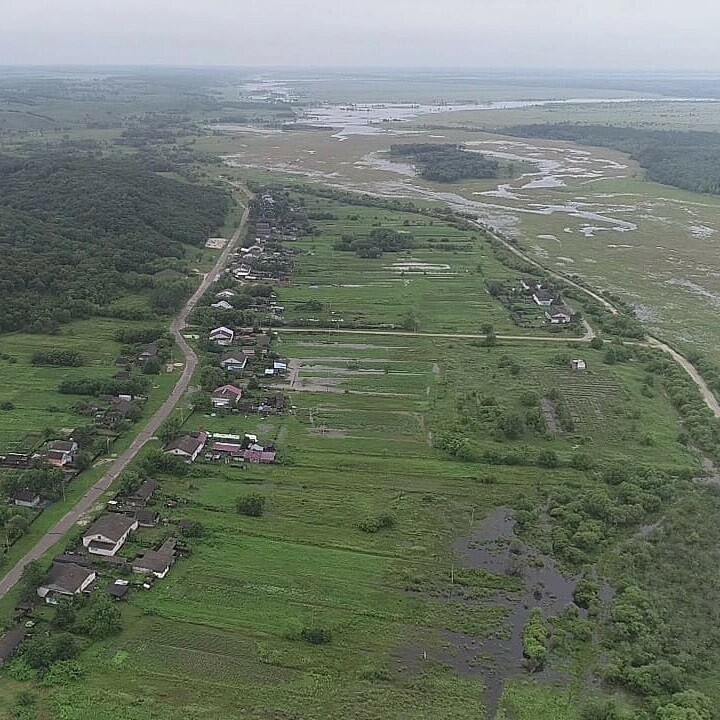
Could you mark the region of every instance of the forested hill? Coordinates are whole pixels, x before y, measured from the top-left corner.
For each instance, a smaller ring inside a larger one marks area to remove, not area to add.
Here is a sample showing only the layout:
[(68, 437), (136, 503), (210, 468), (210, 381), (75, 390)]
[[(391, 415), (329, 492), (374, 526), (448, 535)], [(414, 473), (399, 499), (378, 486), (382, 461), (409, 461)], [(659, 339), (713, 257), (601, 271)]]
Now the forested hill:
[(541, 138), (576, 142), (586, 145), (606, 147), (626, 152), (640, 164), (649, 179), (695, 192), (720, 194), (720, 133), (708, 132), (657, 130), (588, 124), (559, 123), (515, 126), (503, 129), (503, 133), (529, 138)]
[(223, 224), (229, 205), (229, 196), (217, 188), (192, 185), (157, 174), (151, 167), (133, 159), (108, 159), (85, 156), (55, 155), (28, 159), (0, 157), (0, 332), (23, 330), (47, 332), (72, 319), (108, 313), (108, 305), (138, 290), (157, 295), (157, 311), (170, 311), (175, 303), (163, 304), (162, 296), (177, 298), (187, 289), (164, 287), (169, 281), (151, 277), (168, 264), (162, 258), (182, 258), (187, 250), (183, 243), (201, 246), (209, 235)]

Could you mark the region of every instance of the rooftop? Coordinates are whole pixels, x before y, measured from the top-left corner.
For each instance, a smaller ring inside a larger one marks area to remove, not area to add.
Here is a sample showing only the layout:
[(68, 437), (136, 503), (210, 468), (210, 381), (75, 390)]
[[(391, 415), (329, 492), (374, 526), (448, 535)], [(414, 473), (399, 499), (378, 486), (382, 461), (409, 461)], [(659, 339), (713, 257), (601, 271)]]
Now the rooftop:
[(60, 563), (54, 562), (52, 567), (44, 584), (47, 589), (69, 594), (75, 594), (94, 572), (91, 568), (84, 567), (73, 563), (64, 562)]
[(116, 543), (124, 535), (135, 525), (135, 521), (123, 515), (115, 513), (111, 513), (99, 517), (87, 530), (83, 536), (100, 535)]

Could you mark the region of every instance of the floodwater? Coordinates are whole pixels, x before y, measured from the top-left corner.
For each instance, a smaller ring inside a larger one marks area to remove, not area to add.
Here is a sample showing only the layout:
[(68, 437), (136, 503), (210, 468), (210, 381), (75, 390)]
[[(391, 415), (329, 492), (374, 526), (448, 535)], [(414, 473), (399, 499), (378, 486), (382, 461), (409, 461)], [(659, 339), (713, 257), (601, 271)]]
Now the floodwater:
[[(485, 703), (488, 709), (488, 719), (495, 716), (506, 680), (524, 673), (522, 632), (532, 610), (537, 607), (542, 608), (546, 616), (556, 616), (573, 603), (573, 593), (580, 576), (566, 577), (558, 570), (551, 558), (534, 551), (517, 540), (514, 530), (516, 523), (509, 508), (501, 507), (492, 511), (473, 535), (456, 543), (455, 550), (464, 567), (519, 577), (523, 582), (524, 588), (520, 593), (500, 595), (491, 601), (507, 608), (508, 614), (495, 636), (490, 638), (479, 638), (451, 632), (445, 638), (450, 649), (448, 655), (438, 659), (449, 664), (461, 673), (482, 676), (486, 687)], [(561, 677), (549, 668), (537, 675), (549, 681)]]

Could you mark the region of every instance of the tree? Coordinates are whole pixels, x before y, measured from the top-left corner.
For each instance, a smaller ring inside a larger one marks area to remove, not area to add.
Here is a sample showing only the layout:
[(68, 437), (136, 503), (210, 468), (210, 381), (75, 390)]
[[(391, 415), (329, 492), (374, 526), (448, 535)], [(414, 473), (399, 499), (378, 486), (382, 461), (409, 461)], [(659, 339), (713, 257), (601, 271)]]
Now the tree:
[(74, 463), (77, 469), (81, 471), (85, 470), (91, 466), (92, 462), (92, 456), (88, 451), (83, 451), (78, 454), (75, 459)]
[(266, 499), (261, 494), (253, 493), (239, 498), (236, 502), (236, 511), (240, 514), (253, 517), (260, 517), (264, 512), (266, 504)]
[(119, 608), (108, 595), (101, 593), (93, 593), (78, 612), (74, 627), (74, 631), (88, 636), (93, 639), (101, 639), (115, 635), (123, 630), (122, 616)]
[(23, 646), (22, 657), (30, 667), (46, 672), (54, 662), (61, 660), (68, 660), (76, 657), (80, 649), (79, 641), (71, 634), (64, 632), (48, 636), (40, 634), (28, 639)]
[(172, 416), (163, 424), (158, 433), (158, 436), (165, 445), (176, 438), (181, 434), (182, 424), (180, 417), (176, 416)]
[(590, 342), (590, 347), (597, 350), (602, 349), (604, 342), (602, 338), (598, 336), (594, 336)]
[(483, 331), (485, 336), (484, 343), (486, 346), (491, 347), (497, 343), (497, 338), (493, 326), (486, 323), (483, 327)]
[(512, 440), (519, 438), (525, 432), (525, 424), (523, 418), (519, 413), (511, 412), (500, 417), (498, 424), (498, 428), (507, 439)]
[(37, 588), (41, 586), (47, 573), (45, 568), (39, 560), (34, 560), (27, 563), (22, 573), (20, 584), (20, 588), (22, 599), (27, 601), (37, 597)]
[(542, 669), (547, 661), (547, 643), (549, 634), (541, 608), (534, 608), (531, 612), (528, 620), (523, 629), (523, 654), (530, 671), (534, 672)]

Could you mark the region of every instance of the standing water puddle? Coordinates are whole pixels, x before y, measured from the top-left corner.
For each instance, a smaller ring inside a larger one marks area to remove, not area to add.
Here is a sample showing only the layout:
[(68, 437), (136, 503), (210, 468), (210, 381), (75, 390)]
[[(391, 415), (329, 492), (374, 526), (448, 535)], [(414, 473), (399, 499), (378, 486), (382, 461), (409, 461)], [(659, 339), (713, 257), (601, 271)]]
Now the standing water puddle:
[[(493, 718), (497, 710), (505, 682), (509, 679), (523, 673), (523, 653), (522, 632), (532, 609), (539, 606), (548, 617), (562, 612), (573, 600), (573, 593), (580, 576), (567, 578), (560, 573), (551, 559), (534, 551), (518, 541), (514, 532), (515, 522), (509, 508), (502, 507), (492, 511), (485, 520), (482, 527), (469, 538), (457, 542), (454, 549), (465, 567), (514, 576), (523, 581), (524, 589), (519, 592), (500, 595), (488, 602), (508, 608), (508, 612), (495, 637), (483, 638), (457, 633), (447, 633), (446, 638), (452, 650), (452, 656), (436, 658), (463, 673), (482, 676), (486, 686), (487, 718)], [(548, 681), (560, 677), (547, 669), (537, 674)]]

